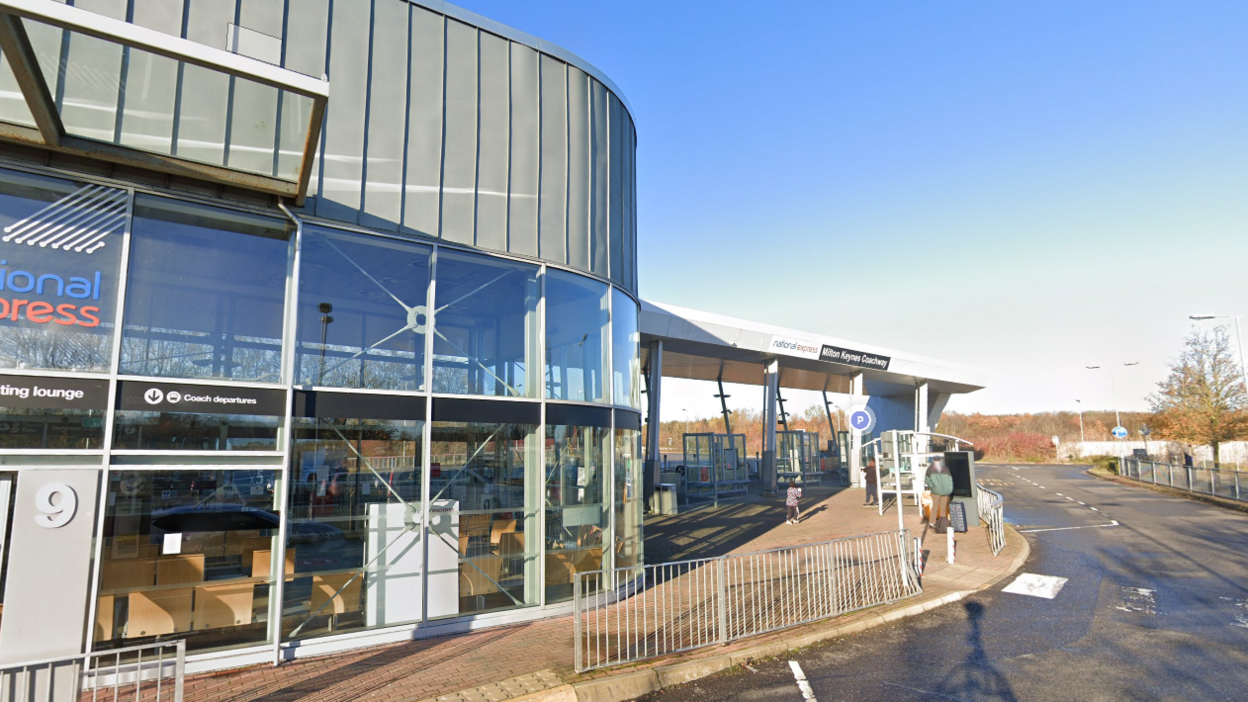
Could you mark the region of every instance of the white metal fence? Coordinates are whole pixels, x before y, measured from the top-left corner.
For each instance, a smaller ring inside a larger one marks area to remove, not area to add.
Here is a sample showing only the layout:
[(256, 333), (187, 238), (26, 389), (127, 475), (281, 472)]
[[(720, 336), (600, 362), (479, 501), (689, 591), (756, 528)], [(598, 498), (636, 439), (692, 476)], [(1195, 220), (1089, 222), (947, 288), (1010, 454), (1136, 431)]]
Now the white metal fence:
[(977, 484), (976, 489), (978, 510), (980, 518), (986, 525), (989, 537), (989, 542), (993, 555), (998, 555), (1006, 543), (1004, 512), (1004, 500), (1002, 495)]
[[(913, 545), (907, 531), (895, 531), (752, 553), (577, 574), (574, 593), (575, 667), (578, 672), (636, 661), (747, 637), (918, 595), (922, 592)], [(608, 583), (620, 583), (615, 590), (607, 589)]]
[(61, 658), (6, 665), (0, 669), (0, 702), (57, 702), (73, 700), (83, 702), (182, 702), (185, 673), (185, 639), (179, 639)]
[[(1206, 494), (1244, 502), (1241, 491), (1241, 472), (1237, 471), (1162, 463), (1128, 457), (1121, 460), (1119, 474), (1143, 482), (1171, 487), (1195, 493)], [(1248, 479), (1245, 479), (1244, 489), (1248, 491)]]

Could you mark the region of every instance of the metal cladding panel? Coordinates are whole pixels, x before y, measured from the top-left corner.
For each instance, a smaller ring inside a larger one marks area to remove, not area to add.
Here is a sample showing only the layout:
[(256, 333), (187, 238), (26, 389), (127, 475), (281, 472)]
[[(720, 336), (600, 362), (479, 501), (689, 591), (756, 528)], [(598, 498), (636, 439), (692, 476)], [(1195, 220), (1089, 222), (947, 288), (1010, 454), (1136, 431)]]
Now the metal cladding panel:
[(610, 277), (613, 282), (621, 285), (625, 283), (624, 272), (626, 267), (623, 226), (624, 197), (622, 184), (625, 171), (622, 143), (623, 135), (621, 102), (613, 95), (608, 94), (609, 108), (608, 122), (610, 139), (609, 147), (609, 182), (610, 204), (609, 211)]
[(440, 188), (442, 164), (442, 145), (445, 21), (443, 16), (412, 5), (411, 10), (411, 24), (407, 137), (404, 229), (431, 236), (438, 236), (440, 209)]
[[(177, 88), (177, 63), (171, 60), (159, 58), (147, 52), (130, 52), (124, 75), (126, 88), (122, 97), (119, 143), (145, 150), (168, 154), (172, 152), (173, 118)], [(181, 36), (183, 6), (178, 3), (169, 3), (162, 0), (134, 0), (132, 20), (134, 24), (175, 36)]]
[[(120, 45), (80, 34), (72, 34), (63, 61), (65, 73), (61, 92), (55, 94), (61, 118), (68, 133), (108, 142), (114, 141), (117, 116), (117, 108), (123, 59), (123, 49)], [(78, 0), (77, 7), (101, 15), (124, 20), (127, 13), (127, 0)]]
[(476, 245), (483, 248), (503, 251), (507, 250), (507, 207), (510, 111), (508, 42), (492, 34), (481, 32), (479, 49), (480, 71), (478, 142), (478, 162), (476, 226)]
[(635, 294), (639, 294), (638, 273), (637, 263), (638, 259), (638, 227), (637, 205), (638, 201), (637, 178), (636, 145), (637, 141), (635, 125), (630, 118), (629, 123), (630, 136), (628, 146), (628, 150), (631, 168), (631, 198), (628, 210), (631, 217), (630, 235), (631, 243), (629, 249), (628, 259), (632, 267), (631, 284), (631, 289)]
[(538, 256), (538, 240), (537, 235), (539, 159), (541, 149), (538, 62), (538, 54), (534, 49), (513, 42), (510, 46), (511, 64), (511, 125), (509, 211), (509, 252)]
[(635, 218), (634, 178), (635, 164), (635, 137), (632, 123), (625, 110), (621, 109), (621, 125), (622, 129), (621, 204), (622, 222), (621, 229), (622, 247), (621, 266), (622, 270), (621, 275), (624, 286), (635, 293), (636, 289), (634, 276), (636, 261), (634, 222)]
[(361, 224), (382, 229), (397, 230), (402, 216), (402, 201), (404, 138), (407, 105), (408, 27), (408, 3), (403, 0), (375, 0), (374, 6), (366, 139), (365, 190)]
[[(227, 75), (196, 66), (184, 65), (181, 70), (178, 101), (179, 108), (175, 120), (175, 154), (186, 159), (216, 164), (223, 163), (230, 81)], [(225, 47), (227, 28), (234, 20), (234, 3), (190, 3), (188, 16), (185, 21), (187, 39), (212, 47)]]
[(541, 100), (540, 105), (541, 132), (539, 219), (539, 255), (546, 260), (561, 263), (567, 263), (568, 124), (567, 83), (568, 65), (547, 56), (541, 56), (540, 61)]
[(568, 265), (583, 270), (589, 270), (589, 227), (591, 184), (591, 137), (589, 80), (587, 75), (578, 68), (568, 66), (568, 188), (567, 227)]
[(591, 271), (605, 279), (609, 274), (609, 232), (608, 228), (609, 214), (609, 110), (605, 86), (597, 80), (590, 79), (591, 108), (591, 137), (590, 142), (591, 164), (591, 204), (590, 237)]
[(469, 245), (474, 243), (476, 177), (477, 173), (478, 30), (453, 20), (447, 20), (446, 37), (446, 75), (444, 163), (441, 238)]
[[(311, 76), (320, 76), (325, 73), (328, 29), (328, 0), (289, 0), (283, 39), (283, 67)], [(282, 95), (278, 149), (278, 173), (292, 173), (301, 162), (310, 116), (310, 102), (301, 100), (292, 100)], [(319, 161), (314, 161), (312, 174), (320, 173)], [(309, 195), (315, 197), (317, 188), (314, 179)], [(320, 158), (318, 149), (314, 158)]]
[(371, 3), (333, 3), (330, 34), (328, 75), (333, 93), (327, 107), (326, 128), (321, 166), (321, 184), (317, 215), (357, 223), (362, 201), (363, 153), (365, 142), (365, 115), (367, 102), (369, 43), (371, 24)]
[[(227, 160), (224, 165), (254, 172), (274, 174), (273, 148), (277, 138), (277, 106), (280, 90), (244, 80), (231, 79), (232, 95), (227, 147)], [(282, 37), (284, 2), (280, 0), (243, 0), (240, 4), (238, 22), (240, 26), (274, 37)]]

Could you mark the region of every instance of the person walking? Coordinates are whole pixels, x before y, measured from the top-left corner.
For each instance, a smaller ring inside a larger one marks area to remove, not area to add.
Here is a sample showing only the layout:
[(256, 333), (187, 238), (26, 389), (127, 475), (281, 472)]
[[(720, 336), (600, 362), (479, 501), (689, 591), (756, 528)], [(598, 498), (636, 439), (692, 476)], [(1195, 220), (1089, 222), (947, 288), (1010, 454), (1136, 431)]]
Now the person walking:
[(925, 479), (925, 485), (932, 495), (932, 504), (929, 522), (937, 533), (944, 533), (949, 525), (949, 510), (950, 500), (953, 490), (953, 480), (943, 458), (938, 456), (931, 459)]
[(788, 515), (786, 519), (786, 524), (797, 524), (800, 518), (799, 500), (802, 492), (801, 488), (797, 487), (794, 479), (790, 479), (786, 495), (786, 505)]
[(878, 485), (878, 474), (876, 468), (876, 463), (874, 458), (869, 458), (866, 466), (863, 470), (865, 475), (866, 495), (866, 500), (863, 507), (877, 506), (879, 494)]

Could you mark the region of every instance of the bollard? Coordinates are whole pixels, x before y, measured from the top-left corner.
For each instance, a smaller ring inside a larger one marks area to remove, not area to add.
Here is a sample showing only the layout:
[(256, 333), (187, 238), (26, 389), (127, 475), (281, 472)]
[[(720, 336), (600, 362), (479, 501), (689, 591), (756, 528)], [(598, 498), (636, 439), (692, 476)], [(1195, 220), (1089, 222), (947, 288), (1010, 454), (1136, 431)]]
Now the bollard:
[(954, 530), (951, 525), (946, 531), (947, 539), (947, 563), (952, 564), (955, 562), (955, 543)]

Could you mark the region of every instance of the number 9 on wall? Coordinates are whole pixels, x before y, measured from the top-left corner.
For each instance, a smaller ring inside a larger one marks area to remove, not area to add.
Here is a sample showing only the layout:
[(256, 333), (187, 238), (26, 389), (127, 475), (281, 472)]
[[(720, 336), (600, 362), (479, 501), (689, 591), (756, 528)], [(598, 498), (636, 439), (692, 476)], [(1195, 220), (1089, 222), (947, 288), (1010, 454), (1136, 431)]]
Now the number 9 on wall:
[(58, 528), (66, 525), (73, 519), (77, 506), (77, 497), (75, 491), (69, 486), (64, 483), (55, 482), (47, 484), (40, 488), (35, 497), (35, 508), (40, 513), (35, 516), (35, 520), (38, 525), (45, 528)]

